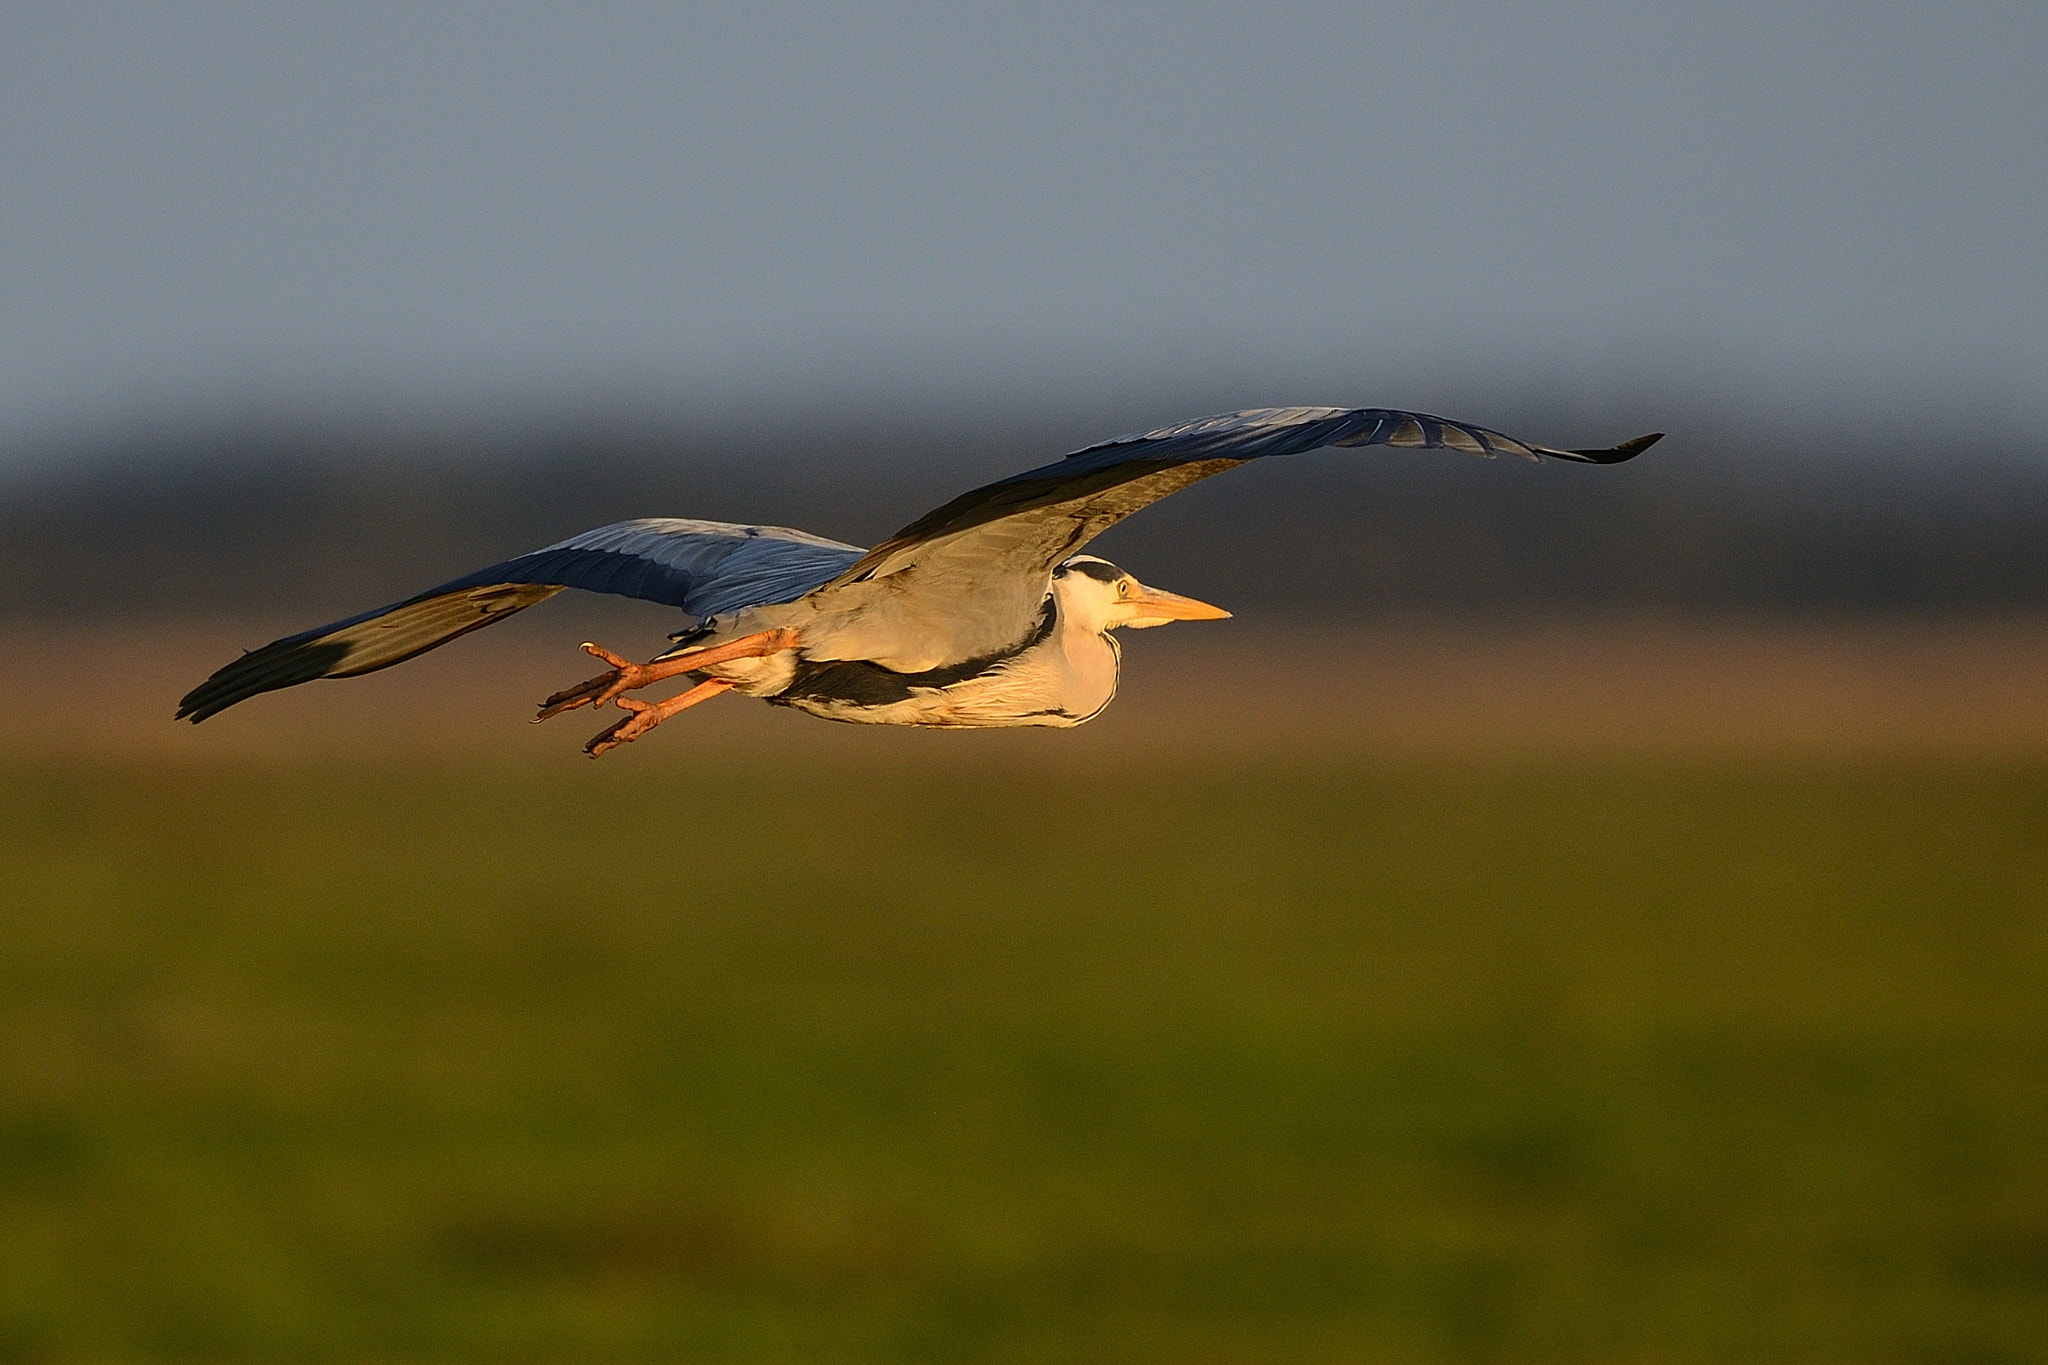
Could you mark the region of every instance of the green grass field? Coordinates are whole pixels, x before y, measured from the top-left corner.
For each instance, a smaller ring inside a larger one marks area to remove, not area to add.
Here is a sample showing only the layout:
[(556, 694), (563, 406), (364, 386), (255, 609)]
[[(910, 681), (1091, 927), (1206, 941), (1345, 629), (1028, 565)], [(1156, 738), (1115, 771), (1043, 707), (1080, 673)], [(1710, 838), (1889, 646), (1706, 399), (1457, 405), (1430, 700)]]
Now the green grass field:
[(0, 1359), (70, 1361), (2022, 1361), (2048, 1353), (2048, 767), (1965, 763), (1225, 764), (1161, 772), (1132, 757), (1101, 770), (977, 763), (971, 740), (938, 765), (744, 774), (729, 756), (697, 772), (682, 751), (543, 765), (11, 767), (0, 783)]

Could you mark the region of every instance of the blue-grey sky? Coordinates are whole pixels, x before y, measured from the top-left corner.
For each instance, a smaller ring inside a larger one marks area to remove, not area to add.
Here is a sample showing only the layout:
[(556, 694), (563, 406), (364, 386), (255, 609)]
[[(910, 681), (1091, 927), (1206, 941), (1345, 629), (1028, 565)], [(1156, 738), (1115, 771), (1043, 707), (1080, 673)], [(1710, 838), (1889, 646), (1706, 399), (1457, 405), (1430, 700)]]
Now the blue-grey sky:
[(1225, 402), (1440, 402), (1465, 382), (1527, 397), (1556, 385), (1613, 408), (1644, 378), (1715, 401), (1920, 404), (1967, 405), (2031, 424), (2048, 419), (2048, 4), (1525, 3), (623, 5), (23, 3), (0, 33), (0, 441), (121, 418), (256, 401), (393, 408), (608, 401), (1030, 403), (1212, 388)]

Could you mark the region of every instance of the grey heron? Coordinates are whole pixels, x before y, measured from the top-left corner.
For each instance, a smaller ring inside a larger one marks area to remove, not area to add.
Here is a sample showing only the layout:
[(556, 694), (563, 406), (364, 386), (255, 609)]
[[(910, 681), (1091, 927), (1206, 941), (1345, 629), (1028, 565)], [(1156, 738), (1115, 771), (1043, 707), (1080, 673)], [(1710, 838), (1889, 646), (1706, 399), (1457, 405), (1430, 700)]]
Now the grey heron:
[[(1173, 492), (1250, 460), (1332, 447), (1384, 446), (1605, 464), (1627, 461), (1662, 437), (1655, 432), (1607, 449), (1569, 450), (1533, 445), (1469, 423), (1394, 410), (1299, 407), (1240, 411), (1121, 437), (963, 494), (867, 550), (787, 528), (659, 518), (617, 522), (453, 580), (403, 601), (275, 641), (232, 661), (183, 698), (177, 717), (199, 722), (257, 694), (321, 678), (357, 676), (398, 663), (574, 587), (668, 604), (695, 619), (663, 653), (642, 664), (586, 642), (608, 671), (545, 699), (535, 720), (610, 702), (628, 713), (584, 746), (592, 757), (636, 739), (684, 709), (730, 690), (834, 720), (937, 727), (1076, 726), (1099, 714), (1115, 695), (1121, 660), (1113, 630), (1228, 616), (1221, 608), (1145, 585), (1113, 564), (1079, 552), (1111, 525)], [(626, 694), (678, 676), (694, 684), (669, 700), (651, 703)]]

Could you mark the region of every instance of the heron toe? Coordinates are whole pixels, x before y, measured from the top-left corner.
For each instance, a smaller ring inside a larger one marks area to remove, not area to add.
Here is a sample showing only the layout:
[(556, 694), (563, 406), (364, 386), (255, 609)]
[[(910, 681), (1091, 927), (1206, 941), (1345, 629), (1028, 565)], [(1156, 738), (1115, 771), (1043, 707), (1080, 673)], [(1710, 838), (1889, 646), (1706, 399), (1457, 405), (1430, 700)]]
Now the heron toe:
[(629, 671), (637, 667), (633, 662), (594, 643), (585, 641), (579, 646), (583, 651), (609, 664), (616, 670)]
[(585, 752), (593, 757), (638, 738), (681, 711), (730, 690), (732, 684), (718, 680), (708, 680), (675, 697), (653, 704), (622, 696), (616, 699), (616, 705), (633, 713), (593, 738), (585, 745)]
[(611, 725), (587, 742), (583, 749), (586, 754), (595, 758), (612, 749), (631, 742), (656, 727), (664, 717), (658, 708), (630, 698), (620, 698), (618, 704), (629, 711), (628, 715)]
[(533, 722), (537, 723), (582, 705), (600, 706), (618, 691), (622, 691), (631, 685), (620, 670), (616, 669), (551, 695), (542, 702)]
[(600, 708), (623, 692), (644, 687), (660, 679), (659, 674), (590, 642), (584, 642), (582, 649), (612, 666), (608, 672), (551, 695), (542, 702), (533, 722), (537, 723), (584, 705)]

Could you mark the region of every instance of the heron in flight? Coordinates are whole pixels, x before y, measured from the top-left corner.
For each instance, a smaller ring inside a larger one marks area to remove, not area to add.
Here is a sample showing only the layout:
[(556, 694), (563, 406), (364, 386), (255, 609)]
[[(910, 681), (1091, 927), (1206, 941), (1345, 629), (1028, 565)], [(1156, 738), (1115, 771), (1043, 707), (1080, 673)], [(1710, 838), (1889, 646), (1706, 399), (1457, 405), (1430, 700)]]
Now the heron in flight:
[[(642, 736), (681, 711), (730, 690), (840, 721), (937, 727), (1077, 726), (1099, 714), (1115, 695), (1121, 657), (1114, 630), (1229, 616), (1217, 607), (1147, 585), (1082, 548), (1119, 520), (1197, 481), (1258, 458), (1336, 447), (1390, 446), (1610, 465), (1628, 460), (1662, 437), (1655, 432), (1607, 449), (1563, 450), (1529, 444), (1483, 427), (1400, 410), (1301, 407), (1251, 410), (1192, 421), (1106, 442), (961, 495), (867, 550), (786, 528), (660, 518), (619, 522), (469, 574), (397, 603), (281, 639), (230, 662), (183, 698), (177, 717), (199, 722), (257, 694), (321, 678), (357, 676), (396, 664), (574, 587), (678, 607), (696, 621), (646, 664), (585, 643), (609, 671), (546, 698), (534, 720), (610, 703), (628, 713), (584, 746), (593, 758)], [(647, 702), (626, 694), (678, 676), (694, 684), (666, 701)]]

